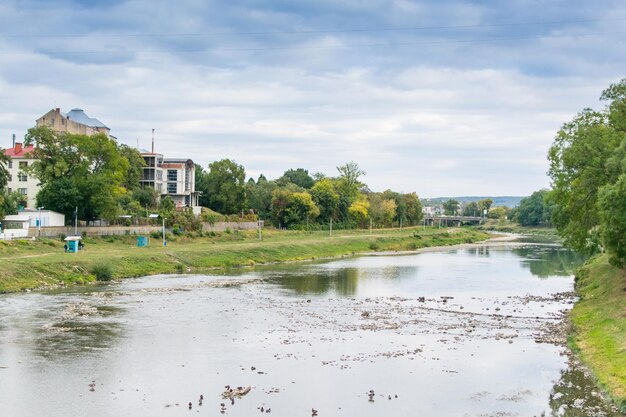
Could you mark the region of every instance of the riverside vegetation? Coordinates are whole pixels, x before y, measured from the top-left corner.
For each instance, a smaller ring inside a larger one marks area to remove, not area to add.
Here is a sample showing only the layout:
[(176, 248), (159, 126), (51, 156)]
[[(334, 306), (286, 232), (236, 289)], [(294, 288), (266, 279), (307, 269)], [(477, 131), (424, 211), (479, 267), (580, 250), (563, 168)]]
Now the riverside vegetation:
[(489, 238), (488, 233), (466, 228), (443, 229), (431, 228), (405, 228), (401, 229), (381, 229), (371, 232), (364, 230), (346, 230), (334, 232), (330, 237), (328, 232), (312, 232), (267, 230), (263, 232), (263, 241), (259, 241), (256, 231), (241, 231), (195, 234), (195, 237), (171, 236), (166, 247), (162, 247), (160, 239), (153, 239), (149, 247), (142, 248), (136, 247), (136, 237), (131, 235), (99, 238), (85, 238), (85, 250), (76, 254), (63, 252), (63, 242), (59, 239), (20, 240), (0, 243), (0, 292), (14, 292), (29, 289), (68, 285), (79, 285), (94, 281), (172, 273), (195, 273), (217, 268), (231, 268), (270, 263), (309, 260), (345, 256), (371, 251), (404, 251), (436, 246), (443, 246), (475, 242)]
[(626, 276), (625, 270), (609, 264), (606, 254), (592, 259), (576, 273), (576, 289), (580, 298), (569, 315), (575, 330), (569, 339), (570, 347), (579, 353), (583, 361), (592, 368), (601, 386), (607, 390), (622, 412), (626, 413)]

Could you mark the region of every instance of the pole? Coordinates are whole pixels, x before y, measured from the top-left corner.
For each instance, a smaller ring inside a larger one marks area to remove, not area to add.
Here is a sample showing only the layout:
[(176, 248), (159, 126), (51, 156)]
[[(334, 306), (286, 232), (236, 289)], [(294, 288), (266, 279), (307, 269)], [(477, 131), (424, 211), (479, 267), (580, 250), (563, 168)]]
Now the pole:
[(400, 230), (402, 230), (402, 218), (400, 218)]
[(262, 241), (262, 222), (260, 219), (257, 221), (258, 225), (258, 230), (259, 240)]
[(78, 235), (77, 230), (77, 215), (78, 209), (76, 205), (75, 212), (75, 226), (74, 235), (76, 236)]
[(163, 218), (162, 223), (162, 236), (163, 244), (164, 248), (166, 246), (165, 231), (165, 222), (166, 218)]
[(371, 235), (372, 233), (372, 219), (370, 216), (370, 220), (369, 224), (370, 222), (369, 229)]
[(330, 219), (330, 229), (329, 236), (332, 236), (332, 216)]
[(39, 238), (41, 234), (41, 222), (42, 224), (41, 217), (41, 209), (45, 207), (38, 207), (38, 219), (37, 223), (38, 229), (38, 234)]

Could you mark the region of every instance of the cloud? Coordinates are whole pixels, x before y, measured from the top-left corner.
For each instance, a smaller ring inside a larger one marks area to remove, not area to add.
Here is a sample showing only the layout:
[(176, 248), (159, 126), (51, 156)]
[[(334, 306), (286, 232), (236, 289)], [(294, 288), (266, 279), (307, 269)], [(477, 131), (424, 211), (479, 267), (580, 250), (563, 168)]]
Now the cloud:
[[(149, 148), (151, 128), (156, 129), (157, 150), (174, 157), (190, 157), (204, 166), (215, 160), (230, 157), (246, 167), (249, 176), (279, 177), (286, 169), (301, 167), (335, 176), (335, 167), (353, 159), (367, 171), (366, 181), (373, 190), (415, 191), (424, 196), (471, 194), (527, 194), (548, 184), (546, 153), (559, 126), (585, 107), (600, 107), (597, 99), (602, 89), (623, 76), (625, 46), (604, 32), (617, 31), (623, 22), (601, 19), (626, 13), (619, 2), (609, 2), (603, 14), (574, 1), (566, 9), (511, 1), (500, 10), (490, 3), (385, 1), (366, 2), (255, 2), (179, 1), (174, 9), (168, 3), (136, 1), (90, 4), (84, 2), (0, 4), (0, 22), (7, 29), (0, 37), (0, 104), (5, 111), (0, 114), (0, 146), (6, 146), (14, 132), (21, 136), (47, 109), (80, 107), (109, 126), (121, 142)], [(564, 23), (515, 25), (510, 22), (550, 22)], [(508, 41), (478, 41), (493, 38), (520, 38)]]

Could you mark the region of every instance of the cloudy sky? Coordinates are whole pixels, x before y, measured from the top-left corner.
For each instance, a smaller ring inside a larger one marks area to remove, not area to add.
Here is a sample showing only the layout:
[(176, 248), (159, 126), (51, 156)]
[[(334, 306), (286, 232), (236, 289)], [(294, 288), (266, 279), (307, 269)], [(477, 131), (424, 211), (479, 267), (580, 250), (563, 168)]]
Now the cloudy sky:
[(300, 167), (335, 176), (335, 167), (353, 159), (368, 173), (364, 179), (372, 190), (416, 191), (422, 197), (449, 195), (525, 195), (548, 185), (546, 153), (558, 128), (584, 107), (602, 108), (598, 96), (611, 83), (626, 77), (626, 3), (621, 0), (603, 1), (554, 0), (467, 1), (363, 0), (176, 0), (0, 0), (0, 147), (10, 147), (12, 132), (21, 138), (36, 119), (54, 107), (66, 112), (76, 107), (105, 123), (120, 142), (149, 149), (151, 129), (156, 129), (156, 150), (171, 157), (189, 157), (206, 167), (212, 161), (230, 157), (245, 167), (248, 176), (278, 177), (287, 169)]

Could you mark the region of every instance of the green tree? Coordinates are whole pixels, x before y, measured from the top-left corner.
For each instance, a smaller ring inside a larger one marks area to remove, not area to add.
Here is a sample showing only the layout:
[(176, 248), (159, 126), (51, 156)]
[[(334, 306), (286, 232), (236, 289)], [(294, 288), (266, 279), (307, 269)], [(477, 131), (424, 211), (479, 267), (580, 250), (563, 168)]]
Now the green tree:
[(405, 194), (402, 197), (405, 206), (406, 220), (408, 225), (416, 225), (420, 223), (423, 218), (423, 207), (418, 195), (414, 192), (411, 193)]
[(550, 167), (549, 172), (553, 189), (549, 196), (549, 201), (553, 204), (552, 217), (554, 223), (566, 244), (578, 250), (591, 252), (604, 247), (609, 254), (612, 263), (623, 267), (626, 256), (626, 238), (624, 222), (624, 208), (626, 164), (626, 78), (612, 85), (602, 93), (601, 99), (610, 102), (604, 111), (585, 109), (560, 129), (549, 152)]
[(614, 184), (609, 184), (602, 187), (599, 193), (599, 201), (598, 203), (600, 215), (600, 235), (604, 244), (609, 250), (611, 264), (623, 269), (626, 258), (626, 174), (622, 174)]
[(0, 147), (0, 193), (2, 193), (8, 182), (8, 178), (9, 174), (7, 166), (11, 160), (9, 156), (5, 154), (5, 150)]
[(28, 170), (40, 180), (41, 188), (37, 196), (37, 205), (60, 212), (72, 217), (77, 206), (79, 218), (89, 221), (97, 219), (115, 219), (119, 213), (118, 199), (125, 193), (124, 182), (129, 169), (129, 162), (121, 153), (116, 142), (102, 133), (89, 136), (54, 132), (45, 127), (36, 127), (29, 130), (26, 136), (26, 145), (34, 144), (33, 156), (36, 160)]
[(339, 196), (339, 199), (337, 212), (339, 220), (348, 221), (349, 217), (349, 206), (358, 198), (361, 187), (364, 185), (360, 180), (361, 176), (365, 175), (365, 171), (361, 170), (357, 164), (351, 161), (342, 166), (336, 167), (341, 176), (335, 181), (335, 188)]
[(444, 214), (447, 215), (451, 216), (456, 215), (460, 207), (460, 203), (456, 200), (452, 199), (448, 200), (442, 204), (444, 209)]
[(473, 217), (478, 216), (482, 216), (482, 211), (480, 210), (477, 202), (468, 202), (463, 208), (463, 213), (462, 211), (463, 216), (468, 216)]
[(478, 206), (479, 212), (480, 210), (479, 216), (483, 216), (485, 209), (488, 213), (493, 204), (493, 200), (491, 198), (488, 198), (478, 201)]
[(122, 143), (119, 147), (119, 151), (123, 157), (128, 161), (128, 168), (124, 176), (123, 186), (129, 191), (133, 191), (140, 188), (140, 181), (143, 175), (143, 168), (146, 164), (144, 159), (138, 150)]
[(618, 147), (624, 135), (609, 126), (606, 114), (587, 109), (575, 117), (572, 121), (565, 124), (558, 133), (549, 152), (550, 167), (549, 172), (553, 190), (550, 197), (555, 205), (552, 219), (567, 245), (581, 251), (594, 251), (593, 245), (589, 246), (592, 231), (600, 224), (600, 217), (597, 208), (598, 190), (606, 184), (612, 182), (607, 167), (607, 162)]
[(532, 195), (521, 200), (516, 215), (517, 222), (524, 226), (537, 226), (543, 224), (550, 224), (550, 209), (547, 200), (548, 190), (543, 189), (532, 193)]
[(245, 208), (245, 171), (244, 167), (229, 159), (223, 159), (209, 164), (209, 171), (206, 177), (206, 188), (199, 190), (206, 194), (208, 207), (217, 212), (224, 214), (234, 214), (238, 213)]
[(294, 169), (290, 169), (286, 171), (283, 175), (277, 182), (280, 186), (284, 186), (285, 184), (290, 182), (299, 186), (305, 189), (310, 189), (314, 184), (313, 178), (309, 175), (308, 170), (301, 168)]
[(253, 181), (249, 181), (246, 185), (246, 193), (247, 207), (253, 210), (260, 218), (265, 220), (270, 219), (272, 208), (272, 193), (278, 186), (275, 181), (268, 181), (262, 174), (256, 183)]

